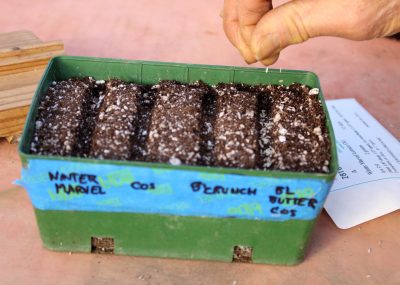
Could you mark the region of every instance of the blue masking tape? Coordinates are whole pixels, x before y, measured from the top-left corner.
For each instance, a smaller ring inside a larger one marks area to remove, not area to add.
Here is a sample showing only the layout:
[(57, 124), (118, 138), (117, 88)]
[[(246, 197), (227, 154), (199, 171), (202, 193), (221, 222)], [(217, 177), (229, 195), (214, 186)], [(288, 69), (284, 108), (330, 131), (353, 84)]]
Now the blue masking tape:
[(43, 210), (66, 210), (116, 212), (127, 212), (191, 216), (228, 217), (281, 221), (296, 219), (308, 220), (316, 218), (322, 207), (331, 184), (323, 180), (311, 179), (261, 177), (230, 174), (217, 174), (202, 172), (117, 165), (73, 162), (66, 161), (31, 159), (27, 168), (22, 168), (22, 180), (17, 182), (26, 188), (35, 208)]

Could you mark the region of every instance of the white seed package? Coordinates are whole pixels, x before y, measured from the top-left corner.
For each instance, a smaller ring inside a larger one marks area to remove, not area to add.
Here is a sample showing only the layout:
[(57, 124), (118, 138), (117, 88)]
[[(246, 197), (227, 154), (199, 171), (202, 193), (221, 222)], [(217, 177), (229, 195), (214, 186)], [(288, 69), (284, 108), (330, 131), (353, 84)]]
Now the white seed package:
[(346, 229), (394, 211), (400, 209), (400, 142), (392, 135), (375, 119), (354, 99), (327, 100), (327, 105), (334, 130), (339, 161), (339, 170), (325, 204), (325, 209), (339, 228)]

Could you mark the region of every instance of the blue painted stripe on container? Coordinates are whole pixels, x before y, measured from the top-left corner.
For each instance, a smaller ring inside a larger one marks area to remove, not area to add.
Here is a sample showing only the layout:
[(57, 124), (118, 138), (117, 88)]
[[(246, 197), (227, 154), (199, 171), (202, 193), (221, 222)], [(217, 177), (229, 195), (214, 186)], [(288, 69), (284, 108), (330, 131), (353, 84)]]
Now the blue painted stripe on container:
[(310, 220), (316, 218), (323, 205), (331, 183), (323, 180), (290, 178), (277, 178), (228, 174), (216, 174), (183, 170), (162, 169), (108, 164), (85, 163), (55, 160), (31, 159), (27, 168), (22, 168), (22, 178), (18, 183), (26, 188), (35, 208), (43, 210), (65, 210), (119, 212), (128, 212), (190, 216), (229, 217), (266, 220), (283, 221), (294, 219)]

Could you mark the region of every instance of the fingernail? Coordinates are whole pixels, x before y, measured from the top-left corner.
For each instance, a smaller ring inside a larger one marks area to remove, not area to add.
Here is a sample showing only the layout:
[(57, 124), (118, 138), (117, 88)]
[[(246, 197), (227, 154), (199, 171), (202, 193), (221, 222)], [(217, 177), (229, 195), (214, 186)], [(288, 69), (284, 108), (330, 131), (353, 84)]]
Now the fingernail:
[(244, 61), (248, 64), (252, 64), (256, 62), (256, 60), (244, 59)]
[(278, 52), (280, 48), (280, 42), (278, 34), (274, 33), (270, 33), (261, 37), (257, 46), (256, 47), (255, 55), (257, 60), (260, 61)]
[(266, 66), (272, 65), (273, 64), (278, 60), (279, 56), (279, 54), (275, 54), (277, 55), (273, 55), (268, 58), (261, 60), (261, 63)]

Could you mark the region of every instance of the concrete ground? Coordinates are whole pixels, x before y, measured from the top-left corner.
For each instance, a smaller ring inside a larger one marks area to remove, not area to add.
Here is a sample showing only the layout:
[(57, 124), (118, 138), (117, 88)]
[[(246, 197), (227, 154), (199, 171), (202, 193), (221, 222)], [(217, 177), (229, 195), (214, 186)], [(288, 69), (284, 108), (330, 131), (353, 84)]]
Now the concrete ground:
[[(400, 212), (398, 211), (348, 230), (338, 230), (324, 211), (318, 222), (305, 261), (294, 267), (218, 263), (214, 262), (111, 256), (52, 252), (42, 248), (31, 205), (24, 190), (11, 184), (19, 176), (20, 166), (16, 146), (1, 141), (0, 149), (0, 284), (195, 284), (400, 284)], [(219, 14), (223, 1), (183, 1), (173, 0), (135, 1), (113, 0), (81, 1), (17, 0), (2, 2), (0, 10), (0, 33), (24, 29), (31, 30), (44, 41), (60, 39), (64, 41), (67, 54), (194, 63), (247, 66), (223, 35)], [(355, 42), (334, 38), (317, 38), (303, 44), (287, 48), (273, 67), (277, 68), (311, 70), (319, 75), (326, 99), (354, 97), (393, 134), (400, 139), (400, 67), (400, 42), (384, 39), (378, 39), (367, 42)]]

